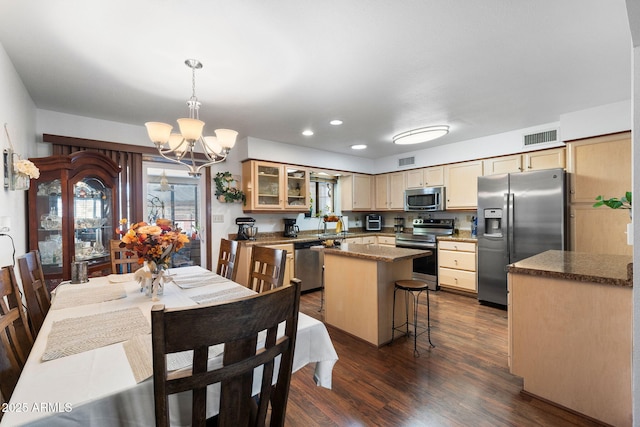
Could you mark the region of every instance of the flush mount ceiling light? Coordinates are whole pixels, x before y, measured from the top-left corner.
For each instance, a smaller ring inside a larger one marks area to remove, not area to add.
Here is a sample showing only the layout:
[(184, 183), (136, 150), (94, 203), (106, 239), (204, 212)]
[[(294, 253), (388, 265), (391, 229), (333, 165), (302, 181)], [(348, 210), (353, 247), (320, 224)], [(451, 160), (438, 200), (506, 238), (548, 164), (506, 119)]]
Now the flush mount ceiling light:
[(354, 150), (359, 150), (366, 149), (367, 147), (367, 145), (363, 144), (354, 144), (356, 145), (351, 145), (351, 147), (350, 148)]
[(398, 134), (393, 137), (393, 141), (395, 144), (404, 145), (421, 143), (430, 141), (441, 137), (445, 135), (449, 132), (449, 126), (443, 125), (439, 125), (437, 126), (431, 126), (412, 130)]
[(302, 135), (306, 136), (310, 136), (314, 135), (314, 132), (311, 130), (307, 130), (309, 129), (302, 131)]
[(329, 123), (334, 126), (338, 126), (343, 124), (343, 121), (339, 119), (333, 119), (335, 120), (331, 120)]
[[(192, 96), (187, 102), (190, 117), (177, 119), (180, 133), (170, 133), (173, 127), (168, 124), (157, 122), (149, 122), (145, 123), (149, 137), (162, 157), (173, 162), (186, 166), (189, 170), (188, 175), (199, 178), (202, 169), (216, 163), (224, 161), (231, 149), (236, 143), (237, 131), (226, 129), (215, 129), (216, 136), (209, 136), (203, 137), (202, 134), (205, 123), (199, 120), (199, 109), (201, 104), (195, 94), (195, 69), (202, 69), (202, 63), (194, 59), (187, 59), (185, 63), (192, 71)], [(204, 164), (198, 164), (195, 151), (196, 141), (200, 145), (206, 159)]]

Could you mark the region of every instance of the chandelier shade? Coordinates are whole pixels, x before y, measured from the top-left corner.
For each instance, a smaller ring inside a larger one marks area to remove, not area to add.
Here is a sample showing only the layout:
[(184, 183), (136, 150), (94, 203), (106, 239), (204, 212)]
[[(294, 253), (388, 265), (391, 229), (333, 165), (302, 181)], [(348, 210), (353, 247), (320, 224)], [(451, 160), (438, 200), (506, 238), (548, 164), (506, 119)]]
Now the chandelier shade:
[[(203, 67), (199, 61), (192, 59), (188, 59), (184, 62), (192, 71), (192, 96), (187, 102), (190, 117), (177, 119), (180, 133), (172, 133), (173, 126), (159, 122), (149, 122), (145, 123), (149, 139), (155, 144), (160, 155), (167, 160), (186, 166), (189, 170), (189, 176), (200, 177), (202, 169), (216, 163), (224, 161), (235, 144), (238, 132), (228, 129), (215, 129), (216, 136), (203, 136), (205, 122), (199, 120), (199, 109), (201, 104), (195, 94), (195, 70)], [(204, 163), (198, 161), (199, 153), (203, 154), (205, 158)], [(195, 152), (197, 146), (199, 151)]]

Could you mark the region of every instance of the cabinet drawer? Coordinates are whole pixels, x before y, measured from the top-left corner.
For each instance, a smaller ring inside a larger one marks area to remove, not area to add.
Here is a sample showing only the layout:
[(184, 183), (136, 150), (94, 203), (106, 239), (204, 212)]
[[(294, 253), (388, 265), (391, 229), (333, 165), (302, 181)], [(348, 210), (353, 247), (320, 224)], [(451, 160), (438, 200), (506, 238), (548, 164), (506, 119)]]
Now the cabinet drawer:
[(440, 240), (442, 241), (438, 241), (438, 248), (445, 250), (458, 251), (469, 252), (476, 252), (476, 244), (470, 242), (450, 241), (446, 241)]
[(380, 245), (386, 245), (395, 246), (395, 237), (385, 236), (378, 236), (377, 238), (379, 246)]
[(476, 271), (476, 257), (475, 253), (467, 252), (461, 252), (441, 250), (440, 249), (438, 258), (439, 262), (439, 266), (444, 267), (463, 270), (472, 271)]
[(362, 237), (362, 243), (365, 244), (376, 244), (376, 236), (366, 236)]
[(438, 281), (441, 286), (447, 286), (466, 290), (477, 291), (476, 280), (476, 272), (458, 270), (446, 268), (439, 268)]

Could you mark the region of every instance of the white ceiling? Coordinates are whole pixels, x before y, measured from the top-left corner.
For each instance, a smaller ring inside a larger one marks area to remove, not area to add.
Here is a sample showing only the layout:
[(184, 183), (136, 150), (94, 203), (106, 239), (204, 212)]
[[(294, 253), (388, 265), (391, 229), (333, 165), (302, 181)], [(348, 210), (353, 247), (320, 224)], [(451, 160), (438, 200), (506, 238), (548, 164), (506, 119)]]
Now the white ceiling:
[[(220, 127), (238, 130), (241, 135), (373, 158), (416, 150), (427, 146), (393, 146), (391, 136), (412, 128), (441, 124), (451, 125), (450, 134), (433, 143), (451, 143), (558, 121), (560, 114), (631, 99), (632, 46), (625, 0), (401, 0), (252, 0), (236, 1), (204, 0), (83, 0), (0, 0), (0, 40), (38, 108), (138, 125), (148, 121), (174, 122), (187, 113), (185, 102), (191, 94), (191, 70), (184, 65), (185, 58), (198, 58), (205, 66), (196, 73), (196, 93), (202, 104), (201, 114), (207, 134)], [(367, 150), (355, 152), (348, 147), (361, 142), (370, 146)], [(339, 128), (327, 124), (334, 117), (345, 121)], [(300, 135), (306, 127), (316, 131), (312, 138)]]

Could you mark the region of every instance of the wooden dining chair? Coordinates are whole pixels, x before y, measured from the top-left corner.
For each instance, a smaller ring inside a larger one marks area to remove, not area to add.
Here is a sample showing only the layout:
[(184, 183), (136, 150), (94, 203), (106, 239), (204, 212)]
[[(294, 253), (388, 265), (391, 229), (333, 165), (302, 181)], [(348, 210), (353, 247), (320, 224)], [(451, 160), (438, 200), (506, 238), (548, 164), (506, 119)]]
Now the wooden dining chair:
[(277, 249), (259, 246), (253, 246), (252, 251), (249, 275), (248, 287), (259, 293), (283, 286), (287, 251), (283, 249)]
[(112, 239), (110, 242), (110, 252), (112, 272), (114, 274), (118, 274), (133, 273), (139, 269), (144, 265), (138, 263), (138, 256), (126, 248), (121, 248), (120, 246), (121, 240)]
[(238, 257), (239, 245), (238, 241), (223, 239), (221, 239), (218, 261), (216, 273), (235, 282), (238, 269), (238, 263), (237, 261)]
[(36, 337), (49, 310), (51, 303), (49, 292), (46, 287), (46, 283), (42, 269), (40, 257), (38, 250), (33, 250), (18, 258), (18, 264), (31, 331), (33, 337)]
[(7, 266), (0, 269), (0, 392), (2, 396), (2, 401), (7, 402), (11, 396), (33, 344), (33, 338), (29, 328), (28, 320), (25, 312), (22, 307), (20, 293), (13, 266)]
[[(268, 415), (272, 426), (283, 426), (284, 422), (288, 397), (297, 329), (300, 295), (300, 281), (292, 280), (291, 284), (274, 290), (225, 303), (194, 307), (165, 309), (164, 305), (155, 305), (151, 312), (154, 396), (155, 406), (156, 426), (169, 426), (169, 395), (192, 390), (192, 426), (204, 426), (207, 418), (206, 403), (207, 385), (220, 383), (219, 412), (215, 420), (218, 426), (253, 426), (264, 425)], [(182, 370), (167, 372), (167, 354), (193, 349), (192, 367), (189, 371)], [(209, 346), (224, 344), (222, 366), (208, 367)], [(253, 378), (255, 367), (262, 367), (262, 380), (255, 388), (260, 391), (254, 396)], [(281, 356), (277, 379), (273, 379), (277, 356)], [(285, 322), (284, 336), (277, 336), (280, 322)], [(259, 340), (265, 330), (264, 347)]]

